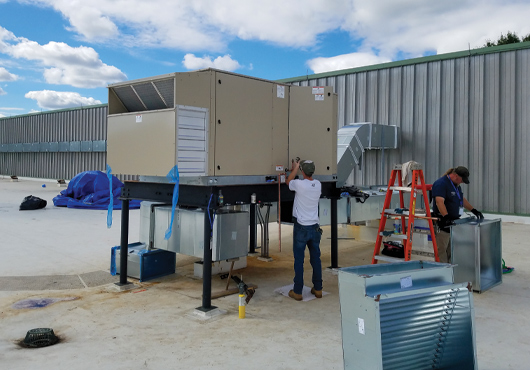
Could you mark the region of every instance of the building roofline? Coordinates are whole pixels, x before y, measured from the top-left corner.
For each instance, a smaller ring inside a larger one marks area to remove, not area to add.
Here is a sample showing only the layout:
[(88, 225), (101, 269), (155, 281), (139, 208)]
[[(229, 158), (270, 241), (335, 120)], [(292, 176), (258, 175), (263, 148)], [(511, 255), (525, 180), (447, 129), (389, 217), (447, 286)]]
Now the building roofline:
[(12, 118), (17, 118), (30, 116), (37, 115), (50, 114), (68, 111), (75, 111), (94, 108), (106, 107), (109, 105), (105, 103), (106, 104), (91, 105), (75, 107), (59, 109), (55, 110), (51, 110), (35, 112), (18, 115), (8, 116), (4, 117), (0, 117), (0, 121)]
[(443, 60), (461, 58), (470, 56), (481, 55), (526, 49), (530, 49), (530, 41), (522, 42), (504, 45), (480, 48), (448, 53), (409, 59), (372, 65), (321, 73), (296, 77), (282, 79), (276, 80), (276, 82), (283, 83), (289, 83), (331, 77), (348, 74), (398, 67)]

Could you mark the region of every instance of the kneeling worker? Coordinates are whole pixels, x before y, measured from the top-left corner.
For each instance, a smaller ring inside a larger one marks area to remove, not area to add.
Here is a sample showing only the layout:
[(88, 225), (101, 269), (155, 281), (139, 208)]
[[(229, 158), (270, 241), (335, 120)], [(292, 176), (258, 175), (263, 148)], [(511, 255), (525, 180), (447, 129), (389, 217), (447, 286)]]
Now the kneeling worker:
[(436, 241), (440, 262), (451, 263), (450, 231), (449, 226), (454, 225), (454, 221), (462, 216), (465, 208), (470, 211), (479, 219), (484, 219), (483, 214), (474, 208), (463, 195), (460, 185), (462, 183), (469, 184), (469, 171), (466, 167), (458, 166), (459, 167), (449, 169), (444, 175), (433, 183), (432, 189), (433, 205), (433, 217), (439, 218), (435, 232)]
[[(319, 226), (318, 206), (321, 193), (321, 183), (317, 180), (313, 179), (312, 176), (315, 170), (315, 164), (311, 161), (307, 160), (300, 163), (293, 160), (291, 172), (287, 178), (286, 183), (291, 191), (296, 191), (293, 208), (293, 244), (294, 266), (295, 275), (293, 289), (289, 291), (289, 297), (299, 301), (303, 300), (302, 293), (304, 284), (303, 280), (305, 251), (306, 244), (308, 248), (310, 256), (310, 263), (313, 269), (312, 279), (313, 287), (310, 292), (318, 298), (322, 298), (322, 274), (320, 245), (321, 235), (322, 231)], [(303, 178), (302, 180), (295, 178), (300, 167), (302, 172)]]

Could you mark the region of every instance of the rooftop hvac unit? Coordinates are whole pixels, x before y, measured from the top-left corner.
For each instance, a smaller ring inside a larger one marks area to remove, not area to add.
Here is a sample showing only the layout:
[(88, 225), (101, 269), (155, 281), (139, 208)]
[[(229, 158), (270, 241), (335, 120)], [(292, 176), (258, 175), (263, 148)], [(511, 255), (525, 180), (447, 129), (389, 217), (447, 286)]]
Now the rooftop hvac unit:
[(211, 69), (193, 72), (177, 73), (109, 85), (109, 106), (107, 152), (108, 162), (115, 174), (139, 175), (141, 179), (150, 181), (157, 177), (164, 178), (174, 166), (178, 165), (181, 182), (196, 185), (211, 185), (214, 180), (216, 185), (224, 185), (266, 182), (291, 165), (291, 158), (312, 159), (316, 165), (315, 177), (333, 182), (337, 167), (337, 96), (331, 87), (306, 87), (283, 85), (274, 82)]
[(474, 333), (474, 314), (472, 294), (465, 283), (453, 284), (453, 266), (434, 262), (411, 261), (405, 262), (344, 268), (339, 271), (339, 289), (342, 325), (344, 369), (369, 370), (410, 370), (443, 369), (450, 370), (477, 369)]

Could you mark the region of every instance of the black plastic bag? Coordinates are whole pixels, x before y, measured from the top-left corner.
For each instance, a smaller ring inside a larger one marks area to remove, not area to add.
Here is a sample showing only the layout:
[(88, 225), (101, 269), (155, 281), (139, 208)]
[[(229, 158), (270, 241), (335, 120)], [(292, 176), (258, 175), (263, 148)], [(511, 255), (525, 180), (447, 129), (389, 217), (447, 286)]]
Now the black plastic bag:
[(33, 210), (45, 208), (47, 204), (47, 201), (38, 197), (30, 195), (26, 197), (25, 197), (23, 201), (20, 206), (19, 210)]

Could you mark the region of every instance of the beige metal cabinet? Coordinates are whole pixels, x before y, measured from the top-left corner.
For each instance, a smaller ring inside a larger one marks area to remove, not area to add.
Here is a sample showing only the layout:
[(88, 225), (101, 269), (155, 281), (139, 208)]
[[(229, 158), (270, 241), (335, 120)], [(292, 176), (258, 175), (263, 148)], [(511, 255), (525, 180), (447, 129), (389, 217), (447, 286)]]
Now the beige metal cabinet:
[[(109, 85), (108, 150), (108, 162), (115, 174), (164, 177), (177, 163), (182, 176), (234, 178), (235, 183), (241, 181), (241, 177), (259, 177), (252, 181), (265, 181), (266, 176), (275, 175), (290, 165), (290, 159), (297, 157), (314, 160), (316, 164), (316, 175), (336, 175), (337, 98), (330, 87), (315, 88), (282, 85), (274, 82), (212, 69), (193, 72), (177, 73)], [(197, 108), (204, 109), (206, 120), (203, 127), (183, 127), (178, 112), (179, 107)], [(198, 143), (192, 143), (193, 137), (198, 137)], [(183, 143), (187, 145), (185, 149), (181, 147)]]
[(310, 159), (315, 162), (315, 175), (336, 175), (337, 163), (337, 95), (333, 93), (332, 87), (303, 87), (291, 86), (290, 93), (289, 128), (289, 156), (293, 158)]

